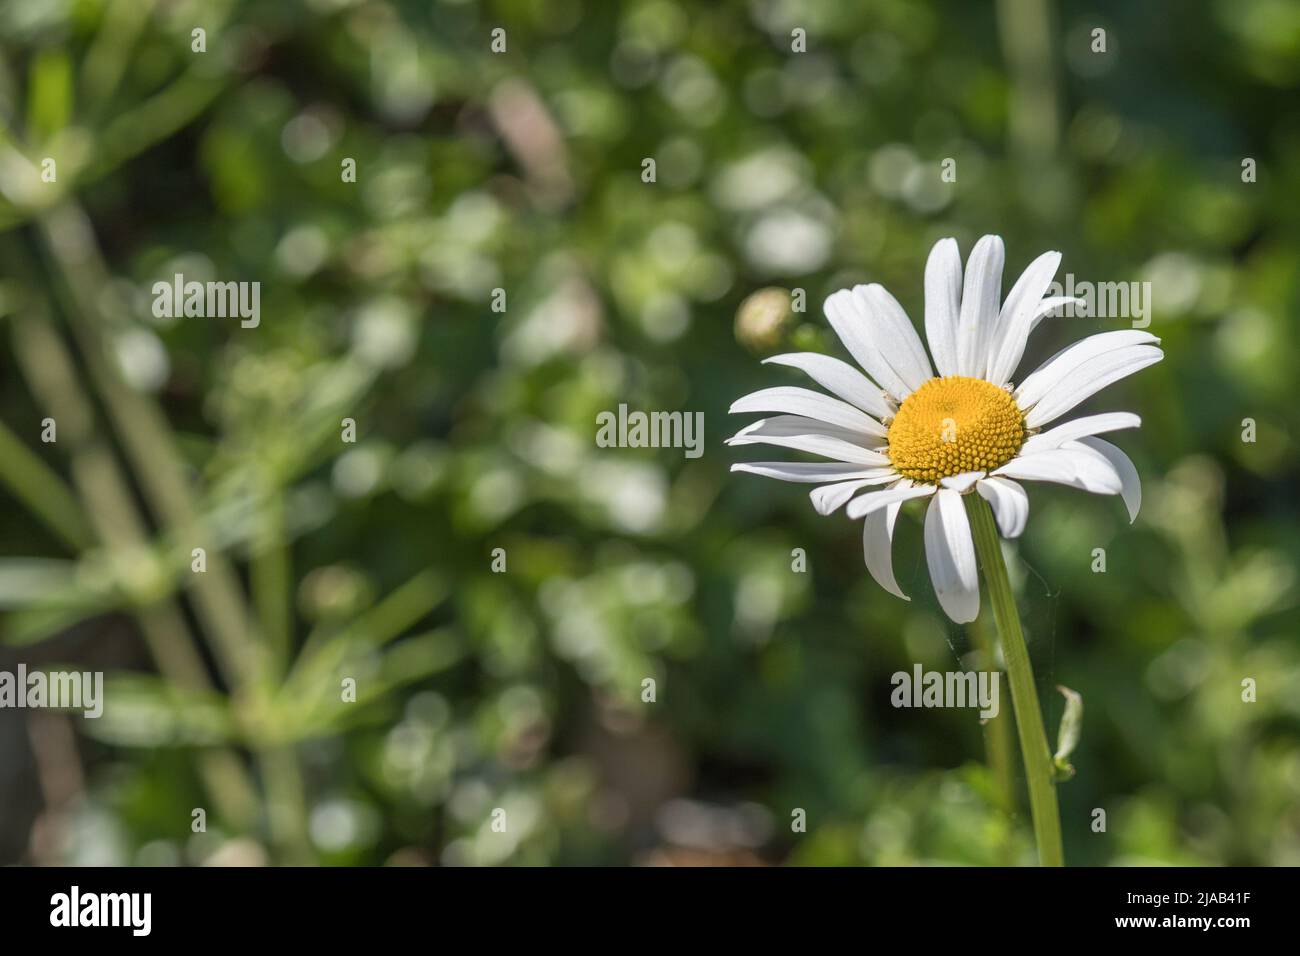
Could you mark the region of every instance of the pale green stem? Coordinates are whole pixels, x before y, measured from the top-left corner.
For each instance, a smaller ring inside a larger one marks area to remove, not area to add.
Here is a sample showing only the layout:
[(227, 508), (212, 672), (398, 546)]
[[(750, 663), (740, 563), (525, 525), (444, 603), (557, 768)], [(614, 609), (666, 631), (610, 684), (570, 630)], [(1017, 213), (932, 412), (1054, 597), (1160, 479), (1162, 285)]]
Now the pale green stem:
[(198, 615), (212, 639), (218, 664), (234, 695), (266, 691), (259, 679), (265, 671), (262, 653), (252, 629), (247, 604), (235, 570), (219, 549), (210, 547), (211, 532), (203, 525), (171, 429), (158, 406), (125, 383), (118, 367), (110, 360), (106, 334), (115, 317), (103, 309), (103, 297), (97, 292), (109, 282), (90, 225), (80, 207), (69, 201), (42, 217), (38, 224), (45, 241), (52, 285), (63, 301), (63, 313), (80, 349), (91, 381), (98, 390), (147, 501), (172, 538), (188, 547), (207, 547), (208, 572), (190, 575), (188, 585)]
[(267, 643), (269, 679), (276, 680), (282, 677), (291, 652), (293, 610), (291, 605), (292, 589), (291, 555), (285, 531), (284, 497), (278, 488), (271, 488), (265, 493), (263, 515), (264, 526), (252, 545), (250, 583), (260, 626)]
[(965, 496), (975, 547), (997, 624), (1012, 695), (1012, 701), (1025, 769), (1032, 817), (1040, 863), (1045, 866), (1062, 866), (1064, 862), (1057, 800), (1052, 765), (1052, 755), (1048, 744), (1030, 661), (1000, 545), (1000, 540), (989, 503), (977, 493)]
[[(1013, 821), (1016, 811), (1013, 746), (1011, 735), (1011, 725), (1005, 711), (1001, 711), (984, 722), (983, 731), (989, 766), (995, 782), (997, 806), (1003, 815), (1006, 829), (1001, 849), (1003, 860), (1008, 866), (1013, 862), (1015, 853)], [(987, 619), (982, 615), (967, 626), (968, 634), (982, 659), (982, 669), (992, 672), (998, 671), (995, 640), (989, 631)]]
[(75, 551), (90, 547), (92, 537), (82, 508), (63, 480), (37, 455), (33, 453), (4, 425), (0, 423), (0, 481), (69, 546)]
[(304, 865), (313, 862), (313, 854), (307, 828), (307, 816), (304, 783), (297, 757), (292, 745), (269, 745), (258, 748), (257, 759), (266, 792), (266, 809), (271, 840), (278, 852), (280, 862), (289, 865)]
[[(71, 358), (41, 312), (15, 320), (15, 352), (35, 394), (61, 424), (62, 447), (69, 449), (74, 485), (86, 507), (77, 509), (89, 516), (96, 538), (113, 553), (138, 554), (147, 546), (147, 528), (134, 503), (128, 485), (95, 425), (89, 397), (82, 394)], [(170, 598), (162, 596), (134, 608), (143, 636), (160, 672), (179, 687), (205, 690), (211, 687), (204, 663), (190, 642), (188, 625), (179, 607)], [(237, 756), (227, 749), (211, 749), (200, 756), (200, 772), (223, 817), (239, 828), (251, 825), (256, 800), (251, 781)]]

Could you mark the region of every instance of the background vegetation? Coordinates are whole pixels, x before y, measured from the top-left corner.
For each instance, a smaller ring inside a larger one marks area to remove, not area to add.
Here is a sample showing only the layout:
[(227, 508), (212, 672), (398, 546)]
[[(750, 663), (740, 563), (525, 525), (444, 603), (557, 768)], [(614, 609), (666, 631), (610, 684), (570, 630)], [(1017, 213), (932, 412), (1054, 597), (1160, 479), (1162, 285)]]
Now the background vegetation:
[[(1079, 281), (1150, 281), (1166, 361), (1087, 406), (1140, 411), (1145, 427), (1118, 438), (1145, 476), (1143, 513), (1131, 528), (1119, 501), (1038, 485), (1015, 569), (1051, 735), (1063, 709), (1056, 682), (1081, 692), (1086, 709), (1074, 780), (1060, 786), (1067, 859), (1074, 864), (1300, 864), (1300, 655), (1297, 648), (1297, 317), (1300, 300), (1300, 9), (1284, 0), (1052, 3), (509, 0), (505, 2), (6, 0), (0, 12), (0, 664), (106, 670), (108, 707), (101, 717), (0, 710), (0, 861), (38, 863), (1025, 863), (1033, 858), (1022, 792), (986, 768), (1001, 731), (966, 712), (891, 709), (889, 675), (900, 668), (956, 669), (980, 638), (946, 621), (929, 592), (916, 514), (905, 513), (894, 554), (907, 605), (868, 580), (854, 524), (815, 516), (802, 488), (730, 473), (728, 402), (781, 376), (760, 355), (794, 346), (839, 351), (819, 313), (824, 295), (854, 281), (883, 281), (919, 321), (923, 260), (936, 237), (1005, 236), (1009, 274), (1052, 247)], [(595, 416), (619, 405), (705, 412), (705, 454), (595, 447)], [(261, 282), (261, 326), (214, 318), (155, 319), (151, 287), (173, 277)], [(1028, 366), (1084, 334), (1126, 324), (1116, 319), (1058, 319), (1039, 327)], [(762, 288), (807, 290), (808, 311), (790, 315), (780, 293), (740, 306)], [(340, 441), (341, 419), (356, 419), (357, 443)], [(339, 702), (346, 676), (357, 680), (358, 702)], [(39, 440), (46, 416), (57, 420), (57, 443)], [(806, 549), (808, 572), (791, 572), (793, 548)], [(1245, 677), (1258, 681), (1258, 702), (1240, 700)], [(641, 702), (643, 678), (656, 678), (657, 702)]]

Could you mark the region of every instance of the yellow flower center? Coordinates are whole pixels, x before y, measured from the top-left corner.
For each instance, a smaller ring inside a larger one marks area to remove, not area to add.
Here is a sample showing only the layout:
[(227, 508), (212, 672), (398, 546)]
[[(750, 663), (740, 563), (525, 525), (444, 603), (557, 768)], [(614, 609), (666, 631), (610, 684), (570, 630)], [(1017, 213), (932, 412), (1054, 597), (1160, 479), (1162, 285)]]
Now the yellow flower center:
[(993, 470), (1015, 457), (1025, 438), (1024, 417), (1010, 393), (989, 382), (971, 377), (948, 376), (927, 381), (903, 401), (888, 430), (888, 455), (895, 468), (904, 476), (923, 483), (938, 483), (939, 479), (967, 472)]

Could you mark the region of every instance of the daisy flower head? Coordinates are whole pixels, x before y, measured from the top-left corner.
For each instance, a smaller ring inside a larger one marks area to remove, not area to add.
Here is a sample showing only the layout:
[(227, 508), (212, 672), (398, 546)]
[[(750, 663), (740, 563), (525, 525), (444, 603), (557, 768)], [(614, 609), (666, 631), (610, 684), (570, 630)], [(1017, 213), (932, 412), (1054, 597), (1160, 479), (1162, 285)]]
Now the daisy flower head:
[(810, 493), (814, 509), (827, 516), (844, 507), (851, 518), (863, 520), (864, 557), (868, 571), (883, 588), (906, 600), (893, 575), (891, 553), (894, 526), (902, 504), (912, 499), (928, 499), (923, 541), (931, 578), (943, 611), (956, 623), (972, 622), (979, 613), (979, 588), (972, 531), (961, 496), (976, 493), (989, 502), (1000, 534), (1015, 539), (1025, 528), (1030, 505), (1021, 480), (1057, 482), (1097, 494), (1120, 494), (1133, 521), (1140, 505), (1140, 481), (1127, 454), (1097, 435), (1141, 425), (1135, 413), (1112, 412), (1059, 421), (1065, 414), (1108, 385), (1163, 358), (1157, 337), (1132, 328), (1091, 335), (1064, 349), (1022, 378), (1016, 375), (1030, 334), (1043, 318), (1077, 299), (1046, 295), (1060, 263), (1060, 252), (1046, 252), (1030, 263), (1003, 300), (1001, 296), (1004, 244), (991, 234), (978, 240), (963, 270), (956, 240), (940, 239), (929, 254), (924, 279), (926, 348), (899, 302), (878, 283), (832, 293), (823, 305), (826, 318), (859, 367), (817, 352), (773, 355), (764, 362), (794, 367), (831, 394), (793, 385), (765, 388), (735, 401), (731, 413), (772, 413), (738, 431), (728, 445), (768, 444), (820, 456), (825, 462), (761, 462), (734, 464), (731, 470), (817, 485)]

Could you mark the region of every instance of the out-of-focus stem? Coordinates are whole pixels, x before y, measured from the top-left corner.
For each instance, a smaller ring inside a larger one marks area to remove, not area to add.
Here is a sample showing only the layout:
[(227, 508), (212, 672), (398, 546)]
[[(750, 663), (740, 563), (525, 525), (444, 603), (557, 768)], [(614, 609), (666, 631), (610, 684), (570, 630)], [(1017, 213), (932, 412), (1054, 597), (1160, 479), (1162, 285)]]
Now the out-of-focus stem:
[[(1014, 857), (1014, 847), (1012, 822), (1016, 812), (1013, 746), (1011, 723), (1005, 711), (1000, 711), (997, 715), (986, 720), (982, 728), (990, 770), (995, 781), (997, 806), (1004, 815), (1007, 828), (1002, 847), (1004, 865), (1011, 865)], [(966, 628), (982, 660), (983, 669), (992, 672), (998, 671), (994, 639), (986, 625), (985, 619), (981, 617), (970, 623)]]
[(292, 576), (290, 551), (285, 532), (284, 496), (279, 489), (270, 489), (265, 497), (262, 512), (264, 526), (254, 540), (251, 561), (251, 585), (261, 630), (266, 640), (272, 678), (282, 677), (291, 653), (292, 605)]
[(263, 689), (260, 680), (263, 670), (262, 651), (252, 639), (246, 600), (233, 568), (218, 549), (209, 547), (211, 536), (201, 523), (171, 431), (156, 405), (127, 385), (109, 358), (102, 331), (114, 318), (103, 313), (99, 292), (109, 283), (89, 223), (80, 209), (68, 201), (40, 220), (40, 228), (55, 271), (50, 280), (66, 299), (65, 315), (81, 348), (83, 358), (149, 502), (173, 539), (189, 546), (207, 548), (208, 571), (189, 575), (189, 588), (197, 610), (211, 638), (223, 674), (234, 693)]
[[(69, 449), (73, 482), (86, 506), (97, 539), (125, 560), (148, 552), (147, 530), (110, 450), (96, 431), (89, 401), (82, 393), (72, 360), (58, 335), (42, 317), (21, 316), (15, 322), (15, 352), (33, 391), (60, 424), (60, 446)], [(203, 661), (193, 647), (184, 616), (173, 601), (165, 597), (134, 608), (147, 646), (162, 675), (182, 689), (206, 690), (211, 687)], [(233, 752), (213, 749), (200, 756), (200, 774), (221, 815), (237, 827), (251, 826), (256, 810), (257, 798), (244, 766)]]
[(301, 865), (311, 862), (313, 857), (308, 833), (304, 787), (297, 757), (291, 745), (274, 745), (260, 749), (257, 755), (258, 763), (266, 790), (266, 808), (271, 838), (279, 853), (282, 862), (291, 865)]
[(84, 549), (91, 543), (92, 537), (80, 505), (63, 480), (38, 456), (29, 450), (7, 427), (0, 423), (0, 480), (72, 550), (77, 551)]
[(997, 8), (1001, 42), (1006, 59), (1011, 89), (1010, 116), (1010, 135), (1013, 147), (1023, 156), (1030, 158), (1042, 157), (1055, 151), (1059, 134), (1059, 121), (1049, 4), (1046, 0), (999, 0)]

